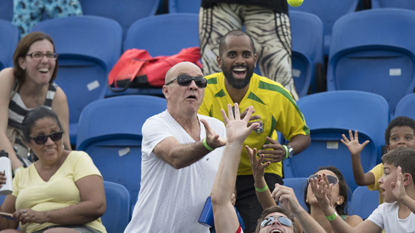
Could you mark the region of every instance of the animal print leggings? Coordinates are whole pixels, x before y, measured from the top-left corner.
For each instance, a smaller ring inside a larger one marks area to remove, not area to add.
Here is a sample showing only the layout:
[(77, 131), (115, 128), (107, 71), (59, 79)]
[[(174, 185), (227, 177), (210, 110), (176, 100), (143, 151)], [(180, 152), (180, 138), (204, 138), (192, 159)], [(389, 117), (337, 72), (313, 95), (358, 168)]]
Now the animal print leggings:
[(258, 65), (262, 75), (280, 83), (290, 92), (295, 100), (298, 100), (298, 95), (295, 88), (292, 74), (291, 59), (291, 34), (290, 23), (288, 15), (280, 13), (276, 13), (272, 10), (257, 6), (252, 6), (236, 4), (230, 4), (220, 3), (210, 8), (201, 8), (199, 16), (199, 35), (204, 75), (221, 72), (216, 61), (216, 57), (219, 53), (219, 45), (220, 39), (228, 32), (232, 30), (239, 29), (244, 25), (246, 32), (251, 36), (255, 43), (255, 49), (258, 55)]
[(45, 11), (49, 18), (55, 18), (71, 16), (75, 16), (82, 15), (82, 11), (81, 6), (79, 0), (14, 0), (14, 5), (13, 24), (19, 28), (21, 34), (21, 38), (28, 34), (31, 28), (35, 25), (41, 21)]

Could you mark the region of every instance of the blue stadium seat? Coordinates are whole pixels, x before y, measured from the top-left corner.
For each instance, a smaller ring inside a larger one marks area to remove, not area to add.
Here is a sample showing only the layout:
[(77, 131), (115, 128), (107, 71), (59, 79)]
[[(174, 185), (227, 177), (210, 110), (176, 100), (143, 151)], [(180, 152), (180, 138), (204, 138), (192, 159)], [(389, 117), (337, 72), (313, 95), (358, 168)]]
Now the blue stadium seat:
[(200, 9), (201, 5), (201, 0), (190, 0), (192, 1), (186, 0), (170, 0), (168, 1), (169, 7), (168, 5), (169, 13), (192, 13), (199, 14)]
[(379, 203), (379, 192), (377, 191), (371, 191), (366, 187), (368, 186), (359, 186), (354, 190), (351, 202), (351, 214), (359, 215), (362, 219), (364, 219), (368, 218), (371, 213), (378, 207)]
[(293, 77), (298, 94), (300, 98), (307, 95), (311, 82), (315, 93), (316, 74), (315, 76), (316, 68), (314, 67), (324, 67), (323, 34), (323, 25), (320, 19), (315, 15), (303, 12), (292, 11), (290, 14), (290, 19), (292, 38), (292, 61)]
[(405, 116), (415, 119), (415, 107), (414, 109), (415, 103), (415, 93), (414, 93), (407, 95), (400, 100), (397, 105), (395, 110), (394, 117), (395, 118), (399, 116)]
[[(302, 207), (307, 211), (308, 211), (308, 209), (305, 203), (304, 198), (305, 193), (305, 189), (307, 186), (307, 177), (300, 177), (296, 178), (285, 178), (283, 179), (284, 185), (293, 189), (297, 199)], [(308, 174), (311, 175), (312, 173)]]
[(16, 47), (18, 43), (20, 34), (18, 28), (11, 23), (11, 22), (3, 20), (0, 19), (0, 70), (1, 70), (6, 67), (11, 67), (13, 66), (13, 62), (12, 58)]
[(8, 22), (12, 22), (13, 16), (13, 0), (1, 0), (0, 3), (0, 19), (8, 21)]
[(159, 5), (159, 0), (99, 0), (99, 3), (95, 0), (80, 0), (84, 16), (85, 15), (92, 15), (110, 18), (116, 21), (121, 25), (123, 32), (124, 37), (129, 27), (137, 20), (155, 15), (156, 12)]
[(289, 6), (290, 13), (294, 11), (301, 11), (311, 13), (316, 15), (322, 20), (324, 27), (324, 49), (325, 55), (328, 55), (331, 38), (331, 35), (333, 24), (342, 16), (355, 11), (359, 0), (344, 0), (340, 1), (326, 0), (313, 0), (309, 1), (305, 0), (301, 6), (297, 7), (293, 7)]
[(87, 152), (91, 157), (103, 176), (105, 180), (115, 182), (123, 185), (129, 190), (132, 201), (131, 202), (132, 206), (136, 202), (140, 188), (141, 170), (141, 148), (142, 134), (141, 129), (146, 119), (165, 110), (167, 107), (166, 100), (159, 97), (150, 96), (130, 95), (98, 100), (93, 102), (85, 107), (80, 117), (76, 149)]
[(127, 189), (123, 185), (116, 183), (108, 181), (104, 181), (104, 185), (106, 197), (106, 202), (107, 206), (105, 214), (101, 218), (102, 222), (106, 229), (108, 233), (119, 233), (124, 231), (129, 222), (130, 218), (130, 195)]
[(381, 95), (388, 101), (392, 115), (394, 111), (397, 103), (405, 95), (414, 92), (415, 82), (415, 30), (406, 30), (409, 28), (415, 28), (415, 11), (400, 9), (385, 8), (381, 9), (368, 10), (349, 14), (339, 19), (335, 24), (333, 28), (332, 39), (330, 50), (327, 78), (327, 88), (329, 91), (338, 90), (357, 90), (371, 92)]
[(398, 8), (411, 10), (415, 10), (415, 1), (409, 0), (371, 0), (372, 7), (373, 9), (380, 8)]
[(121, 55), (122, 41), (122, 30), (120, 26), (116, 21), (102, 17), (92, 16), (80, 16), (76, 17), (67, 17), (43, 21), (32, 28), (32, 31), (42, 31), (50, 35), (55, 42), (56, 50), (59, 55), (58, 59), (59, 65), (58, 75), (56, 81), (58, 85), (62, 88), (67, 96), (69, 106), (70, 118), (70, 127), (69, 132), (72, 145), (76, 142), (77, 125), (81, 112), (86, 105), (96, 100), (104, 98), (107, 87), (107, 77), (109, 72)]
[[(142, 19), (134, 23), (129, 29), (124, 42), (123, 49), (125, 51), (132, 48), (143, 49), (147, 50), (152, 57), (173, 55), (179, 53), (184, 48), (195, 47), (199, 47), (198, 22), (198, 15), (189, 13), (178, 13), (176, 14), (171, 14), (159, 15)], [(141, 94), (163, 96), (160, 88), (130, 88), (121, 93), (117, 93), (111, 92), (108, 88), (106, 97), (116, 96), (118, 95)]]
[(377, 161), (381, 154), (381, 147), (384, 143), (384, 132), (389, 122), (389, 109), (388, 104), (382, 96), (373, 93), (354, 91), (334, 91), (314, 94), (303, 97), (297, 102), (298, 106), (303, 113), (307, 124), (310, 130), (311, 142), (310, 146), (305, 150), (292, 158), (283, 161), (284, 172), (285, 178), (300, 177), (307, 177), (312, 174), (321, 166), (336, 166), (342, 173), (352, 191), (358, 186), (354, 181), (351, 162), (351, 156), (347, 148), (340, 141), (343, 133), (349, 138), (348, 130), (358, 130), (359, 134), (359, 140), (362, 144), (366, 139), (371, 141), (363, 150), (361, 154), (361, 160), (364, 171), (367, 172), (376, 165)]

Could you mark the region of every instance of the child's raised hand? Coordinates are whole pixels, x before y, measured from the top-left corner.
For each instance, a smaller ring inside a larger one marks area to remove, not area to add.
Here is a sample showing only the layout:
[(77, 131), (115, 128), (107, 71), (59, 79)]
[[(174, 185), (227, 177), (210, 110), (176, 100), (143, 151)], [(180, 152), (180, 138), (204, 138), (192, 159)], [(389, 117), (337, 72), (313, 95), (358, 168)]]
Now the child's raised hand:
[(358, 140), (358, 131), (356, 130), (353, 137), (353, 134), (351, 130), (349, 130), (349, 135), (350, 141), (343, 133), (342, 135), (343, 139), (341, 139), (341, 142), (345, 145), (346, 145), (350, 152), (352, 156), (360, 155), (360, 154), (363, 149), (369, 142), (369, 140), (366, 140), (364, 143), (360, 144)]
[(396, 168), (397, 178), (397, 182), (391, 182), (392, 192), (393, 195), (400, 201), (407, 195), (405, 190), (404, 183), (404, 178), (402, 173), (402, 169), (399, 165), (397, 169)]
[(260, 179), (264, 176), (265, 170), (265, 168), (269, 166), (270, 164), (270, 162), (269, 161), (264, 163), (265, 157), (262, 153), (259, 157), (258, 159), (257, 156), (257, 150), (256, 148), (252, 149), (248, 146), (246, 145), (245, 147), (247, 151), (249, 157), (254, 179)]

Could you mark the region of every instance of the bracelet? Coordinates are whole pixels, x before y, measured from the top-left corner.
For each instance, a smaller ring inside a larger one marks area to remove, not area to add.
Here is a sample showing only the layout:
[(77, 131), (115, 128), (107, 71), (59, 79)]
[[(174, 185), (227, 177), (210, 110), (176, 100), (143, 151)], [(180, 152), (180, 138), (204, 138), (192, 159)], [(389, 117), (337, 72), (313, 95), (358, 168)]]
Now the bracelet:
[(265, 192), (268, 188), (267, 184), (265, 187), (261, 188), (254, 187), (256, 188), (254, 189), (258, 192)]
[(282, 146), (285, 150), (286, 154), (284, 159), (285, 159), (289, 158), (289, 154), (288, 147), (286, 145), (282, 145)]
[(206, 137), (204, 140), (203, 138), (203, 144), (206, 149), (210, 151), (211, 151), (215, 150), (209, 146), (206, 141)]
[(329, 221), (333, 221), (338, 215), (336, 211), (335, 210), (333, 214), (329, 216), (325, 216), (325, 218)]

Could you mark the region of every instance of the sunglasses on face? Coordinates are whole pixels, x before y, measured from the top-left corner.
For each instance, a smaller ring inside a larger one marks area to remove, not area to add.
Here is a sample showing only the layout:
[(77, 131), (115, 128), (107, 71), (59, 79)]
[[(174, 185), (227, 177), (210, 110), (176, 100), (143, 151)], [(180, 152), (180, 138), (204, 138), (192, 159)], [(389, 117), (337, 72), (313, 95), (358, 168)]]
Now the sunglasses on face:
[[(327, 178), (330, 185), (331, 184), (336, 185), (338, 182), (338, 178), (334, 176), (330, 175), (326, 175)], [(314, 174), (310, 176), (309, 176), (307, 180), (309, 184), (310, 182), (310, 180), (316, 178), (319, 180), (323, 180), (323, 179), (321, 176), (320, 179), (318, 174)]]
[(176, 79), (177, 81), (177, 83), (181, 86), (189, 86), (193, 80), (194, 80), (198, 88), (205, 88), (207, 85), (207, 80), (202, 76), (193, 77), (188, 75), (179, 75), (179, 76), (165, 84), (166, 86), (172, 84)]
[(61, 140), (63, 135), (63, 132), (57, 132), (47, 135), (40, 135), (29, 139), (35, 140), (34, 141), (35, 143), (39, 145), (42, 145), (46, 143), (49, 137), (53, 142), (55, 142)]
[[(292, 226), (292, 221), (288, 218), (284, 216), (278, 216), (277, 218), (279, 222), (283, 225), (290, 227)], [(275, 220), (276, 218), (275, 216), (271, 216), (266, 218), (261, 222), (261, 228), (271, 225)]]

